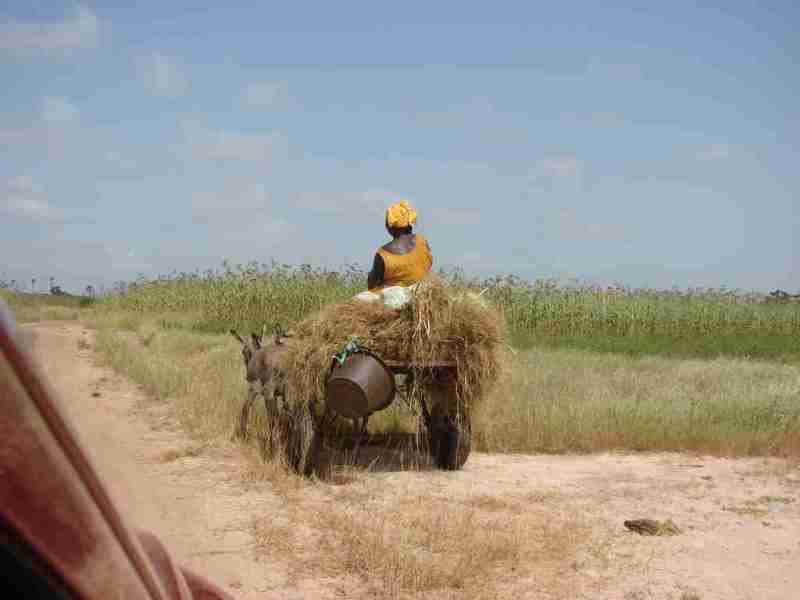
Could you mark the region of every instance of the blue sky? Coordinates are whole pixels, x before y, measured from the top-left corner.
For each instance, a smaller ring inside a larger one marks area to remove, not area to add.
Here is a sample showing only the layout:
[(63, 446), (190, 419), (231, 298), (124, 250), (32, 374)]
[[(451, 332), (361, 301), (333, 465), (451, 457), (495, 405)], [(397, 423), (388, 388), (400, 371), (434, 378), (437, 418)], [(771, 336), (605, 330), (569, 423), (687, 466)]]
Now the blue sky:
[(527, 279), (550, 277), (663, 288), (709, 286), (763, 291), (800, 288), (800, 7), (790, 2), (655, 3), (644, 9), (639, 2), (479, 3), (213, 3), (67, 3), (41, 2), (6, 3), (0, 9), (0, 140), (0, 278), (45, 281), (50, 275), (71, 290), (156, 274), (256, 260), (335, 267), (356, 261), (367, 267), (375, 248), (384, 241), (383, 212), (391, 202), (406, 196), (417, 208), (438, 266), (458, 266), (477, 276), (512, 273)]

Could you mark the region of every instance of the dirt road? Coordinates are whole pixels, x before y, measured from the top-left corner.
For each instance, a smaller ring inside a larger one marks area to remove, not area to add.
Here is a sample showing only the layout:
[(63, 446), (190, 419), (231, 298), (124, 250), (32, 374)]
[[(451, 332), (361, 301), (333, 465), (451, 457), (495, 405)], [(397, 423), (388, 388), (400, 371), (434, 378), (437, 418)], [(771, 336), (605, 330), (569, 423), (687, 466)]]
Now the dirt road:
[[(248, 461), (237, 447), (199, 448), (175, 426), (167, 404), (150, 403), (134, 384), (97, 365), (92, 352), (92, 332), (72, 323), (40, 323), (25, 326), (67, 410), (115, 499), (138, 527), (154, 530), (185, 564), (207, 575), (240, 598), (334, 598), (381, 597), (380, 587), (357, 573), (339, 577), (295, 568), (294, 552), (313, 557), (327, 536), (342, 535), (341, 520), (310, 520), (308, 533), (288, 539), (281, 525), (301, 511), (323, 515), (330, 506), (379, 507), (405, 498), (418, 507), (424, 501), (467, 507), (480, 517), (501, 515), (505, 521), (535, 514), (541, 537), (574, 528), (567, 554), (554, 553), (547, 570), (553, 577), (524, 577), (502, 572), (465, 596), (503, 598), (737, 599), (784, 600), (800, 596), (800, 475), (796, 463), (758, 459), (731, 460), (670, 454), (573, 456), (500, 456), (473, 454), (462, 472), (399, 470), (356, 474), (345, 482), (293, 485), (247, 479)], [(642, 518), (671, 519), (683, 533), (664, 537), (641, 536), (625, 529), (623, 520)], [(339, 527), (336, 531), (313, 530), (322, 526)], [(491, 528), (482, 535), (491, 539)]]

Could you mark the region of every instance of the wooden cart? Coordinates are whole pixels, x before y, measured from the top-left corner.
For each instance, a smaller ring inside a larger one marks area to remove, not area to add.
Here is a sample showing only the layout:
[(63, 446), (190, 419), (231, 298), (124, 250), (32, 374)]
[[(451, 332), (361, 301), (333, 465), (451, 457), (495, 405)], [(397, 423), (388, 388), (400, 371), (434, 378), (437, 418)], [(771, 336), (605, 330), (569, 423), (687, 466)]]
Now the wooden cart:
[[(455, 363), (447, 362), (412, 363), (392, 361), (381, 361), (394, 376), (404, 375), (404, 385), (397, 386), (395, 397), (400, 396), (417, 416), (418, 422), (416, 437), (418, 448), (430, 454), (433, 463), (438, 469), (459, 470), (467, 461), (471, 448), (471, 423), (467, 408), (460, 401), (457, 391), (457, 368)], [(357, 453), (359, 448), (371, 445), (392, 446), (393, 434), (370, 435), (366, 429), (368, 416), (356, 424), (355, 434), (333, 435), (331, 425), (338, 415), (324, 406), (320, 412), (309, 406), (295, 406), (292, 412), (284, 412), (280, 426), (285, 442), (283, 447), (288, 464), (299, 473), (312, 474), (318, 470), (321, 451), (326, 444), (353, 448)]]

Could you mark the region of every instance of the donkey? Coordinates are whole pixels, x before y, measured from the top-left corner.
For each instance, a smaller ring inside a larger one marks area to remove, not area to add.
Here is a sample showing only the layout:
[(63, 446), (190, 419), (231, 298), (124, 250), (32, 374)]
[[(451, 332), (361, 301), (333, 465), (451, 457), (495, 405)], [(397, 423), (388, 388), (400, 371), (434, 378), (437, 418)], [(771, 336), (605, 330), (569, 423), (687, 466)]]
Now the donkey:
[(246, 371), (246, 378), (248, 385), (248, 394), (242, 409), (238, 426), (235, 435), (238, 439), (246, 439), (249, 412), (259, 393), (263, 395), (269, 430), (268, 434), (271, 439), (278, 415), (278, 396), (285, 402), (286, 386), (286, 375), (280, 363), (282, 356), (288, 348), (284, 339), (292, 337), (293, 332), (279, 332), (275, 334), (273, 344), (262, 347), (263, 335), (252, 334), (249, 342), (242, 338), (235, 330), (231, 328), (230, 332), (242, 345), (242, 355)]

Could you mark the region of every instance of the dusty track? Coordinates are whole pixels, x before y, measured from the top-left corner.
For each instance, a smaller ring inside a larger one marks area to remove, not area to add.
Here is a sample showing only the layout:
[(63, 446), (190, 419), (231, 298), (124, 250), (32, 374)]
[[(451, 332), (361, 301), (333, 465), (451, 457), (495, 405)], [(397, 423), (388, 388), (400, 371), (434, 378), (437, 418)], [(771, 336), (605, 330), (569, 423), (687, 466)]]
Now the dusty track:
[[(552, 510), (554, 522), (568, 519), (590, 532), (565, 569), (563, 564), (557, 579), (536, 582), (519, 580), (510, 575), (486, 585), (487, 598), (617, 598), (624, 599), (675, 598), (692, 591), (700, 599), (786, 599), (796, 597), (800, 588), (800, 471), (785, 461), (754, 459), (731, 460), (677, 455), (605, 455), (581, 457), (473, 455), (462, 472), (392, 471), (363, 474), (346, 485), (315, 484), (302, 490), (305, 505), (321, 507), (349, 496), (341, 488), (374, 498), (439, 497), (455, 503), (496, 498), (525, 511), (525, 501), (538, 510)], [(277, 520), (290, 510), (286, 494), (276, 493), (269, 483), (248, 483), (242, 476), (248, 465), (242, 453), (234, 447), (194, 450), (192, 441), (175, 427), (167, 405), (148, 402), (136, 385), (95, 364), (91, 348), (93, 334), (76, 324), (42, 323), (26, 326), (35, 348), (92, 458), (114, 497), (138, 527), (154, 530), (184, 563), (212, 578), (239, 598), (376, 597), (375, 587), (353, 579), (331, 579), (291, 573), (291, 560), (256, 548), (253, 524), (273, 514)], [(623, 520), (644, 517), (673, 520), (685, 533), (672, 537), (641, 537), (624, 529)], [(309, 536), (307, 552), (314, 553), (314, 536)], [(171, 451), (179, 458), (165, 460)]]

